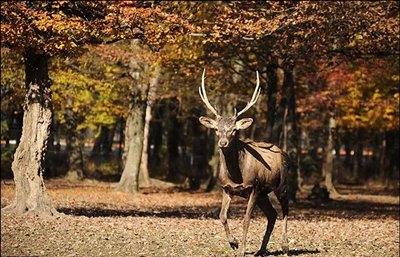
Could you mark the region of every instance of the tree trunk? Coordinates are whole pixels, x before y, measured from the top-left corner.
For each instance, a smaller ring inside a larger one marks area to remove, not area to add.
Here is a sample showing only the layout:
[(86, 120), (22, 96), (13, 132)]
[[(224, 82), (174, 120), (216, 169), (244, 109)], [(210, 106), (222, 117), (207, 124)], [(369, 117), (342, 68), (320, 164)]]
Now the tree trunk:
[(83, 141), (83, 137), (79, 131), (77, 131), (78, 123), (75, 115), (72, 110), (67, 110), (67, 119), (66, 123), (68, 139), (67, 143), (68, 159), (69, 168), (67, 173), (65, 177), (68, 180), (73, 181), (82, 180), (84, 175), (83, 174), (83, 148), (84, 146)]
[(17, 214), (54, 215), (60, 215), (53, 206), (47, 194), (43, 179), (44, 164), (47, 145), (52, 120), (50, 80), (48, 76), (48, 56), (41, 54), (37, 54), (32, 50), (26, 50), (24, 56), (26, 79), (26, 94), (24, 110), (22, 134), (20, 142), (16, 150), (12, 167), (16, 187), (15, 190), (15, 198), (12, 204), (4, 208), (2, 211)]
[(299, 144), (297, 128), (296, 106), (295, 97), (295, 92), (293, 76), (293, 69), (284, 69), (284, 93), (287, 98), (285, 111), (284, 116), (283, 149), (290, 156), (292, 163), (292, 167), (289, 171), (288, 182), (288, 191), (289, 199), (296, 203), (296, 194), (298, 189), (302, 189), (302, 181), (300, 173), (299, 158)]
[(352, 174), (352, 179), (357, 182), (358, 182), (360, 178), (360, 171), (362, 167), (363, 149), (363, 145), (361, 141), (362, 140), (361, 135), (361, 131), (357, 131), (356, 134), (357, 136), (357, 140), (354, 147), (353, 165)]
[(386, 148), (387, 150), (386, 133), (384, 132), (382, 132), (379, 138), (380, 139), (379, 152), (379, 174), (380, 180), (384, 186), (388, 184), (388, 168), (386, 164), (387, 164), (387, 157)]
[(324, 161), (322, 166), (323, 172), (325, 179), (325, 184), (327, 188), (331, 195), (335, 196), (339, 195), (339, 194), (334, 186), (333, 181), (333, 160), (334, 138), (333, 134), (336, 127), (334, 118), (330, 117), (329, 119), (328, 136), (325, 149), (325, 154)]
[[(219, 157), (219, 149), (218, 144), (215, 143), (216, 140), (214, 138), (214, 143), (213, 154), (211, 159), (209, 162), (212, 172), (211, 177), (207, 186), (206, 190), (207, 192), (211, 192), (214, 188), (217, 183), (219, 175), (220, 170), (219, 168), (220, 164)], [(212, 136), (215, 138), (216, 136), (214, 132), (212, 132)]]
[(112, 152), (113, 137), (114, 137), (115, 130), (115, 126), (108, 128), (107, 126), (101, 125), (100, 130), (100, 134), (95, 140), (95, 142), (92, 150), (92, 154), (95, 155), (99, 155), (99, 154), (107, 156)]
[(125, 137), (126, 159), (123, 172), (120, 180), (115, 189), (117, 191), (133, 193), (139, 192), (139, 174), (143, 148), (144, 131), (148, 88), (149, 88), (147, 83), (143, 83), (134, 88), (132, 94), (133, 101), (130, 105), (130, 109), (126, 124)]
[(143, 151), (141, 159), (140, 176), (140, 182), (145, 186), (149, 186), (150, 184), (149, 167), (148, 162), (149, 156), (148, 152), (149, 140), (149, 132), (150, 122), (152, 118), (152, 109), (155, 101), (156, 95), (156, 90), (160, 73), (160, 69), (159, 65), (154, 67), (154, 72), (152, 73), (152, 77), (149, 82), (149, 89), (146, 109), (145, 120), (144, 134)]
[(273, 127), (274, 129), (275, 124), (276, 108), (276, 101), (277, 101), (276, 97), (278, 85), (277, 65), (269, 65), (267, 71), (268, 79), (267, 96), (268, 94), (267, 103), (266, 122), (267, 120), (266, 129), (266, 137), (269, 142), (276, 144), (278, 144), (279, 139), (279, 135), (274, 135)]
[(163, 141), (163, 121), (162, 123), (163, 118), (161, 114), (161, 107), (154, 107), (155, 111), (153, 111), (154, 118), (150, 123), (149, 132), (150, 136), (149, 141), (150, 139), (150, 143), (149, 145), (153, 147), (150, 150), (150, 159), (149, 157), (150, 164), (149, 162), (150, 167), (159, 167), (161, 163), (161, 152)]
[(149, 186), (150, 184), (150, 179), (148, 165), (148, 157), (149, 127), (151, 118), (151, 108), (150, 103), (148, 103), (145, 114), (144, 135), (143, 134), (144, 139), (143, 144), (143, 149), (141, 158), (140, 173), (139, 177), (140, 181), (140, 183), (144, 186)]
[(179, 152), (178, 148), (179, 144), (179, 139), (180, 131), (179, 124), (177, 116), (178, 115), (179, 101), (175, 98), (169, 99), (168, 104), (168, 116), (167, 120), (168, 126), (167, 147), (168, 153), (168, 171), (167, 180), (173, 182), (177, 182), (179, 178)]

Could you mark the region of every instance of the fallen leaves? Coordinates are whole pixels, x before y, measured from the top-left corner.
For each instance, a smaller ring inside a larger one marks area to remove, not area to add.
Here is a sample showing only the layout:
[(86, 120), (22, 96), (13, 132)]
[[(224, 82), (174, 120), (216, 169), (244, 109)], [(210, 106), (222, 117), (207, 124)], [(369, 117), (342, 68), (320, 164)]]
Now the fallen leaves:
[[(79, 182), (75, 184), (66, 184), (61, 181), (49, 181), (47, 185), (49, 193), (58, 209), (71, 214), (61, 218), (53, 218), (3, 215), (1, 225), (1, 255), (77, 256), (231, 256), (235, 253), (229, 246), (222, 226), (218, 218), (218, 209), (220, 202), (220, 193), (198, 193), (180, 192), (177, 188), (143, 189), (145, 193), (135, 195), (113, 192), (111, 184)], [(335, 200), (331, 205), (316, 207), (308, 204), (301, 196), (298, 204), (292, 208), (288, 224), (288, 232), (290, 251), (291, 255), (306, 256), (399, 256), (399, 226), (398, 217), (391, 212), (399, 210), (397, 197), (389, 196), (369, 197), (359, 195), (354, 198)], [(266, 227), (266, 219), (257, 208), (251, 222), (248, 235), (247, 254), (253, 254), (258, 250)], [(233, 198), (229, 222), (233, 235), (240, 239), (245, 201), (238, 198)], [(280, 241), (281, 237), (282, 221), (278, 219), (268, 247), (271, 255), (282, 256)], [(2, 207), (10, 202), (13, 196), (13, 185), (2, 183)], [(380, 206), (381, 213), (371, 212)], [(358, 210), (355, 206), (363, 207)]]

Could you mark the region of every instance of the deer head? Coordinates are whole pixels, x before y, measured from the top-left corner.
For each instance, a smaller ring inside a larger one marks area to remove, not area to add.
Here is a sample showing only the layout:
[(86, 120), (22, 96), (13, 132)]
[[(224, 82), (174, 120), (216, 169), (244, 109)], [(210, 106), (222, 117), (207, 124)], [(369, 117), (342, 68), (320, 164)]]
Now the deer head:
[(199, 93), (202, 100), (210, 111), (216, 116), (216, 119), (213, 119), (203, 116), (199, 118), (200, 123), (206, 127), (216, 130), (216, 134), (219, 138), (218, 143), (219, 148), (225, 148), (229, 147), (232, 140), (235, 136), (237, 130), (248, 128), (252, 123), (253, 119), (249, 118), (245, 118), (238, 120), (238, 117), (245, 112), (252, 106), (256, 103), (261, 91), (259, 84), (259, 76), (258, 71), (256, 71), (257, 81), (256, 87), (252, 96), (251, 100), (247, 103), (246, 107), (237, 114), (236, 108), (233, 116), (223, 116), (219, 115), (214, 107), (209, 103), (205, 89), (205, 68), (202, 75), (202, 80), (201, 87), (199, 87)]

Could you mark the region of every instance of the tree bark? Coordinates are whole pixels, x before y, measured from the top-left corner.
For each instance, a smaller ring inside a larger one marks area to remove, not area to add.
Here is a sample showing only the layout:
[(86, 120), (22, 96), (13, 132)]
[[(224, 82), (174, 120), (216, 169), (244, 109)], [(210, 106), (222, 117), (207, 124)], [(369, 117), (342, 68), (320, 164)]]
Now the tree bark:
[[(116, 191), (120, 191), (132, 193), (136, 193), (139, 192), (139, 178), (142, 155), (143, 151), (144, 136), (146, 109), (148, 101), (149, 85), (148, 81), (144, 75), (148, 72), (148, 67), (146, 63), (140, 63), (133, 59), (131, 59), (128, 65), (130, 70), (129, 73), (136, 85), (131, 88), (131, 100), (128, 117), (126, 122), (125, 137), (125, 147), (123, 157), (125, 161), (124, 169), (119, 182), (115, 188)], [(132, 48), (140, 47), (140, 41), (135, 39), (132, 43)]]
[(133, 90), (132, 95), (133, 99), (131, 104), (129, 114), (126, 123), (125, 137), (126, 159), (123, 172), (120, 180), (115, 189), (117, 191), (133, 193), (139, 192), (139, 179), (140, 165), (142, 156), (143, 146), (145, 120), (148, 88), (148, 83), (144, 83), (139, 85)]
[(326, 143), (324, 161), (322, 166), (323, 172), (325, 179), (325, 184), (327, 188), (327, 189), (331, 195), (335, 196), (339, 195), (339, 194), (334, 186), (333, 181), (333, 160), (334, 138), (333, 134), (336, 127), (334, 118), (330, 117), (329, 119), (328, 136)]
[(140, 183), (145, 186), (149, 186), (150, 184), (149, 165), (148, 160), (149, 156), (148, 152), (149, 140), (149, 132), (150, 122), (152, 118), (152, 110), (155, 100), (156, 94), (156, 90), (160, 73), (160, 69), (159, 65), (154, 67), (154, 72), (152, 73), (152, 77), (149, 82), (149, 88), (145, 117), (144, 137), (143, 146), (143, 151), (141, 159), (140, 176)]
[(60, 215), (53, 206), (47, 194), (43, 179), (44, 165), (48, 139), (52, 120), (50, 80), (48, 74), (48, 61), (49, 57), (43, 54), (37, 54), (33, 50), (29, 49), (25, 51), (24, 56), (26, 79), (26, 94), (24, 110), (22, 134), (20, 142), (16, 150), (12, 167), (16, 187), (14, 200), (11, 205), (6, 207), (1, 211), (16, 214), (30, 214), (47, 216), (50, 215)]

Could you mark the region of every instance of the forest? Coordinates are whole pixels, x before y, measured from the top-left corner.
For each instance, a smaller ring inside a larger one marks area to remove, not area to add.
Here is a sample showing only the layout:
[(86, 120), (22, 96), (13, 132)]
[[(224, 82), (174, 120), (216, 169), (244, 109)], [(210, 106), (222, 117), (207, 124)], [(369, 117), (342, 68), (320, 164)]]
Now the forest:
[[(291, 164), (286, 177), (289, 207), (288, 236), (289, 256), (399, 256), (400, 137), (399, 132), (400, 32), (399, 1), (274, 2), (266, 1), (2, 1), (1, 8), (1, 256), (223, 256), (242, 255), (225, 238), (224, 226), (220, 224), (221, 196), (225, 191), (221, 180), (224, 170), (220, 140), (221, 131), (206, 128), (200, 117), (239, 117), (253, 122), (233, 137), (276, 146), (286, 152)], [(246, 255), (283, 255), (279, 235), (285, 223), (278, 218), (266, 252), (256, 252), (266, 228), (264, 210), (261, 205), (251, 216), (246, 249), (238, 248)], [(234, 234), (240, 237), (248, 200), (235, 197), (227, 214)], [(203, 84), (208, 98), (204, 101)]]

